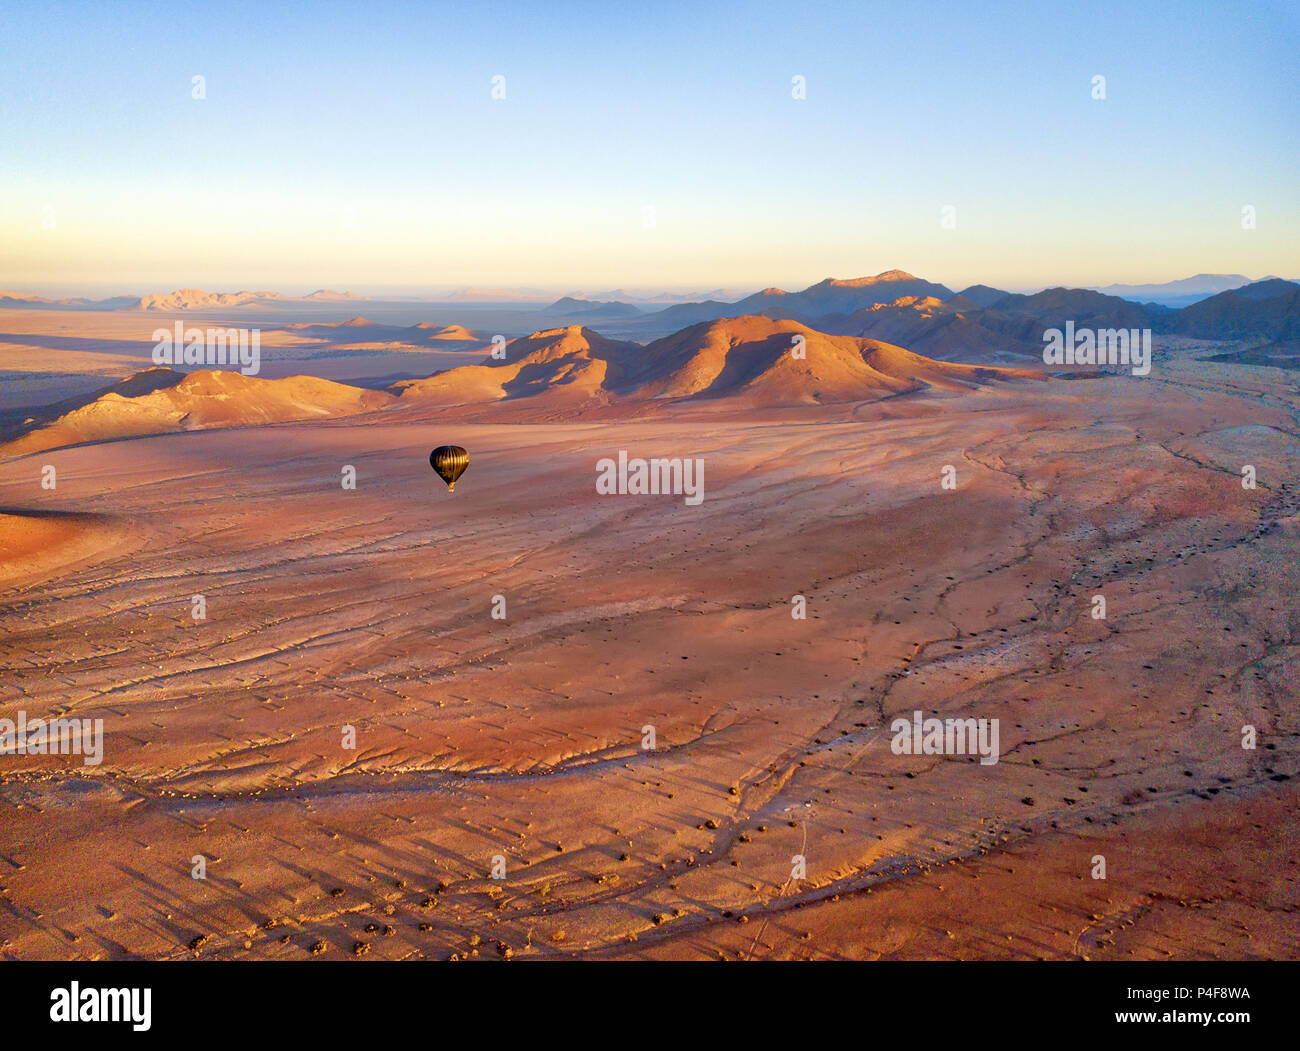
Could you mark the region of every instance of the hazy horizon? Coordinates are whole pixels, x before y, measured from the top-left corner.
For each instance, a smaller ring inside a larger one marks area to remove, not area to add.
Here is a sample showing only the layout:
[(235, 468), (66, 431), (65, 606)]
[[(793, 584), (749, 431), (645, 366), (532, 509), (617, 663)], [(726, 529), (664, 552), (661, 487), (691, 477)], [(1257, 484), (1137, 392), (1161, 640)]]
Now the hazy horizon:
[[(0, 294), (16, 294), (62, 299), (105, 299), (163, 294), (196, 287), (208, 293), (271, 292), (294, 298), (305, 297), (319, 290), (354, 295), (362, 299), (440, 303), (457, 301), (443, 298), (469, 291), (499, 291), (523, 294), (528, 292), (559, 298), (581, 292), (588, 295), (613, 290), (627, 291), (638, 297), (679, 296), (725, 289), (739, 299), (769, 287), (782, 287), (787, 291), (798, 291), (827, 279), (846, 280), (875, 276), (874, 273), (828, 275), (786, 286), (759, 285), (743, 286), (726, 282), (686, 286), (639, 286), (614, 281), (584, 289), (569, 286), (538, 284), (509, 286), (492, 284), (436, 286), (343, 286), (339, 284), (293, 285), (282, 287), (222, 286), (205, 287), (181, 281), (148, 288), (128, 286), (118, 283), (92, 282), (0, 287)], [(1190, 274), (1152, 280), (1071, 286), (1061, 281), (1015, 286), (1000, 286), (1003, 291), (1029, 294), (1055, 287), (1104, 288), (1110, 285), (1157, 286), (1199, 277), (1230, 276), (1227, 271), (1200, 271)], [(989, 283), (977, 280), (956, 282), (925, 274), (915, 274), (958, 292), (973, 285)], [(495, 300), (462, 301), (462, 305), (529, 303), (527, 298), (507, 298)], [(1297, 280), (1284, 274), (1266, 274), (1256, 276), (1246, 275), (1252, 283), (1275, 278)]]

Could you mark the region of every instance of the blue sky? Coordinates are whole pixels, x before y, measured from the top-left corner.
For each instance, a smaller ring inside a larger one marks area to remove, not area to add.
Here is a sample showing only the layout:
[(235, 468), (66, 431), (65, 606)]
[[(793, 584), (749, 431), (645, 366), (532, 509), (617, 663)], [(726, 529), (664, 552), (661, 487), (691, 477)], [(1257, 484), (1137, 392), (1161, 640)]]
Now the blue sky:
[[(0, 48), (0, 288), (27, 291), (158, 291), (176, 287), (383, 290), (525, 285), (566, 290), (803, 286), (827, 276), (852, 277), (898, 267), (957, 287), (977, 280), (1012, 288), (1166, 280), (1204, 271), (1300, 277), (1300, 93), (1297, 89), (1300, 19), (1296, 5), (1109, 4), (743, 3), (333, 4), (7, 4)], [(1242, 206), (1256, 208), (1257, 228), (1242, 230)], [(1106, 100), (1090, 97), (1096, 74), (1106, 76)], [(192, 99), (193, 76), (206, 77), (206, 99)], [(793, 76), (806, 77), (806, 99), (792, 99)], [(495, 75), (505, 76), (505, 100), (490, 96)], [(944, 206), (955, 207), (956, 228), (941, 225)]]

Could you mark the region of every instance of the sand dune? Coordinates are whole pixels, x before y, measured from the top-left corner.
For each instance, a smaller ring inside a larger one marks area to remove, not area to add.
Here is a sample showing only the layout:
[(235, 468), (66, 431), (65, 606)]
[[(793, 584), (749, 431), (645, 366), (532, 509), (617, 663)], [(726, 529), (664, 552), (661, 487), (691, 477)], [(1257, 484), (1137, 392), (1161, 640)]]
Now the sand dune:
[(429, 378), (398, 384), (393, 388), (405, 403), (458, 405), (536, 397), (551, 403), (605, 402), (610, 388), (606, 383), (644, 351), (638, 344), (611, 340), (584, 326), (574, 325), (534, 333), (507, 343), (504, 360), (452, 369)]
[(411, 327), (416, 331), (424, 333), (426, 339), (432, 340), (458, 342), (484, 342), (486, 338), (483, 334), (474, 331), (458, 324), (444, 325), (438, 325), (433, 323), (421, 322)]
[(455, 344), (462, 347), (481, 346), (488, 342), (487, 337), (459, 324), (443, 325), (427, 322), (422, 322), (409, 326), (385, 325), (360, 316), (339, 322), (301, 322), (284, 325), (285, 331), (337, 346), (355, 346), (361, 344), (377, 346), (392, 344), (399, 346), (440, 345)]
[(169, 432), (243, 426), (356, 414), (390, 405), (393, 397), (383, 392), (365, 390), (307, 376), (265, 380), (229, 371), (198, 371), (186, 375), (166, 368), (147, 369), (114, 386), (57, 407), (46, 421), (34, 420), (22, 435), (0, 446), (0, 454), (15, 456), (78, 443), (110, 440)]
[(932, 388), (953, 389), (1000, 381), (1042, 378), (1033, 372), (946, 364), (877, 340), (828, 335), (793, 321), (751, 316), (705, 323), (649, 345), (644, 356), (647, 365), (627, 379), (634, 394), (658, 398), (729, 397), (760, 405), (786, 405), (865, 401)]
[[(267, 424), (316, 417), (336, 417), (396, 408), (405, 410), (522, 403), (527, 413), (558, 410), (605, 414), (621, 407), (634, 416), (648, 403), (698, 401), (732, 409), (862, 402), (922, 391), (955, 391), (996, 382), (1042, 379), (1038, 373), (938, 362), (884, 342), (820, 333), (796, 322), (752, 316), (703, 323), (646, 346), (609, 339), (579, 324), (537, 332), (507, 344), (504, 359), (450, 369), (427, 378), (398, 382), (385, 391), (365, 390), (304, 376), (263, 381), (231, 372), (199, 371), (185, 375), (166, 369), (148, 369), (112, 387), (55, 405), (27, 420), (0, 449), (11, 456), (68, 445), (175, 431)], [(345, 330), (369, 330), (373, 324), (360, 317), (339, 327)]]
[(505, 361), (451, 370), (429, 379), (397, 385), (403, 399), (458, 404), (543, 396), (577, 402), (588, 399), (607, 404), (612, 400), (727, 400), (734, 405), (789, 405), (865, 401), (932, 388), (950, 390), (999, 381), (1042, 378), (1037, 373), (941, 363), (879, 341), (827, 335), (794, 321), (747, 316), (701, 323), (644, 346), (606, 339), (579, 325), (541, 332), (508, 344)]
[(39, 555), (54, 551), (79, 533), (83, 524), (76, 516), (14, 514), (0, 511), (0, 570), (6, 579), (17, 569)]
[(0, 578), (7, 586), (18, 587), (44, 580), (57, 571), (67, 571), (68, 567), (79, 559), (99, 555), (121, 542), (121, 530), (107, 517), (94, 514), (7, 507), (0, 507)]

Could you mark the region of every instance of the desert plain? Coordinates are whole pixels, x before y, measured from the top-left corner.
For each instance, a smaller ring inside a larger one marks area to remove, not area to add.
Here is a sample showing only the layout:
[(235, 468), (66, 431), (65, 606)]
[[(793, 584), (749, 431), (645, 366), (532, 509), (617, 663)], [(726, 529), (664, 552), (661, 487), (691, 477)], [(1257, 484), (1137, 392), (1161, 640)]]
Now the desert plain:
[[(1300, 954), (1300, 737), (1297, 664), (1300, 390), (1293, 370), (1210, 361), (1221, 345), (1160, 337), (1150, 376), (949, 372), (881, 348), (810, 338), (811, 381), (773, 356), (793, 330), (758, 319), (663, 345), (672, 373), (638, 378), (635, 347), (574, 324), (521, 340), (518, 363), (438, 373), (482, 358), (492, 322), (410, 343), (317, 343), (288, 329), (267, 338), (264, 379), (158, 378), (54, 418), (48, 412), (147, 369), (151, 317), (52, 311), (4, 311), (0, 361), (9, 434), (0, 459), (0, 717), (103, 719), (102, 763), (66, 755), (0, 755), (0, 957), (11, 959), (236, 958), (1114, 959), (1293, 958)], [(704, 500), (597, 492), (597, 461), (629, 456), (698, 458), (704, 464)], [(924, 716), (999, 720), (1000, 757), (895, 754), (891, 723)], [(469, 449), (470, 468), (451, 494), (429, 468), (429, 450), (445, 443)]]

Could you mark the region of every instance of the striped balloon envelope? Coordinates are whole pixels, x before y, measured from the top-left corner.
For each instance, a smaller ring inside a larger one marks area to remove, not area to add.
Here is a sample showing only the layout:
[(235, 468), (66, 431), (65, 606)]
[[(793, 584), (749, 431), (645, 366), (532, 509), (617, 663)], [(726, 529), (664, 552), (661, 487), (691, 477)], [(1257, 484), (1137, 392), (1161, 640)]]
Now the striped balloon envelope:
[(430, 455), (430, 463), (434, 470), (447, 484), (450, 491), (454, 491), (455, 483), (468, 467), (469, 461), (469, 454), (463, 447), (448, 445), (435, 448)]

